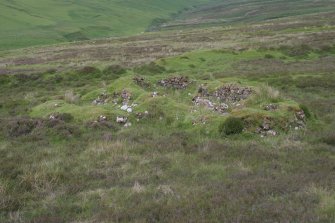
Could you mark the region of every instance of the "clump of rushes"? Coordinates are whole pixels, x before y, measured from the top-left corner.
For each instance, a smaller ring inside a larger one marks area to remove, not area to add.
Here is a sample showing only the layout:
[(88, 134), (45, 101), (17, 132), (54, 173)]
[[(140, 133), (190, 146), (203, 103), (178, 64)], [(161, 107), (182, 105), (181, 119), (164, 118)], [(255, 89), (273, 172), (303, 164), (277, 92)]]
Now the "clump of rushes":
[(242, 133), (242, 132), (244, 128), (244, 124), (241, 118), (233, 117), (228, 117), (225, 122), (221, 123), (219, 127), (219, 133), (222, 135), (229, 135), (238, 134)]
[(301, 110), (303, 110), (305, 115), (307, 119), (311, 118), (312, 114), (311, 113), (306, 105), (300, 104), (299, 106)]

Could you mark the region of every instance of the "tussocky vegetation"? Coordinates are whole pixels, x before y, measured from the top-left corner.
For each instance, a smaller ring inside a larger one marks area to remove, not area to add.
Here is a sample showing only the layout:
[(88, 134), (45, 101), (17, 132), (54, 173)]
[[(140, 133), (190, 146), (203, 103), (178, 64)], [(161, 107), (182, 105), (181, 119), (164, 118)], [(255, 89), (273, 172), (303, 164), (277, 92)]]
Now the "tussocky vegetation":
[[(211, 25), (207, 24), (199, 26), (179, 25), (160, 31), (133, 36), (53, 45), (0, 52), (0, 222), (331, 222), (335, 221), (335, 111), (335, 22), (334, 13), (306, 11), (282, 18), (249, 19), (250, 24)], [(280, 1), (271, 1), (276, 8)], [(318, 4), (332, 5), (320, 0)], [(252, 7), (257, 1), (249, 1)], [(270, 9), (264, 7), (264, 15)]]

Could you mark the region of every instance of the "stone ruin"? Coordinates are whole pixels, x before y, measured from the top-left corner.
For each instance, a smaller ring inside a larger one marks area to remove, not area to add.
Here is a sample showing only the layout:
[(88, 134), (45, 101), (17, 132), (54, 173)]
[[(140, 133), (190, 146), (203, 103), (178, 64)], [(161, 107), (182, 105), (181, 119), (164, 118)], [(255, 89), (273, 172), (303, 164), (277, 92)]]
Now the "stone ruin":
[[(262, 136), (260, 137), (271, 136), (276, 136), (279, 134), (272, 128), (271, 119), (267, 117), (265, 119), (264, 117), (263, 123), (256, 129), (256, 133), (260, 134)], [(305, 128), (306, 124), (306, 119), (305, 114), (303, 110), (301, 110), (296, 112), (295, 111), (295, 116), (294, 120), (289, 123), (289, 127), (294, 129), (297, 130)]]
[(167, 88), (184, 89), (188, 86), (191, 82), (188, 77), (184, 76), (178, 76), (180, 77), (175, 76), (177, 77), (172, 77), (162, 80), (161, 80), (157, 83), (162, 86)]
[(209, 109), (217, 112), (223, 114), (228, 112), (229, 107), (228, 103), (232, 103), (232, 104), (236, 105), (236, 103), (247, 98), (252, 92), (250, 88), (231, 85), (224, 86), (211, 93), (208, 90), (206, 84), (202, 84), (198, 89), (197, 96), (192, 99), (193, 103), (197, 106), (203, 106)]
[(295, 119), (293, 123), (292, 124), (295, 130), (297, 130), (305, 128), (306, 124), (306, 116), (303, 110), (301, 110), (296, 112), (295, 113)]
[(219, 113), (223, 114), (228, 112), (229, 106), (227, 104), (223, 103), (215, 103), (209, 100), (209, 99), (198, 97), (196, 97), (192, 99), (193, 103), (197, 106), (201, 106), (207, 108), (207, 109), (215, 111)]
[(266, 118), (268, 117), (264, 118), (263, 123), (256, 129), (256, 133), (260, 134), (262, 136), (260, 137), (272, 136), (276, 136), (279, 134), (274, 130), (273, 130), (271, 126), (271, 122), (270, 118)]
[(247, 99), (252, 93), (252, 89), (248, 87), (241, 87), (234, 85), (227, 85), (221, 87), (214, 92), (213, 95), (215, 97), (219, 100), (226, 103), (232, 103)]

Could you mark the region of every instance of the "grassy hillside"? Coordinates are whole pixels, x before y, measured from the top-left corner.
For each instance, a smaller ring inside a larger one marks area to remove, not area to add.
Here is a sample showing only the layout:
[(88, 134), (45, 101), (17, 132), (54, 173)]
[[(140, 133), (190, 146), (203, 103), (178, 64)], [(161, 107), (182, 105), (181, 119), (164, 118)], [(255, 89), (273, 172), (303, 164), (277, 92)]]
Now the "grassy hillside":
[[(205, 222), (335, 222), (335, 110), (335, 13), (325, 13), (244, 25), (198, 29), (173, 30), (114, 39), (81, 42), (0, 52), (0, 222)], [(132, 111), (122, 110), (123, 102), (130, 106)], [(116, 122), (126, 116), (127, 121)]]
[(47, 44), (68, 41), (89, 39), (93, 38), (136, 34), (144, 31), (155, 18), (164, 18), (185, 8), (194, 5), (208, 2), (208, 0), (196, 0), (186, 1), (174, 0), (170, 1), (160, 0), (128, 0), (124, 1), (110, 0), (101, 0), (97, 1), (83, 0), (66, 1), (40, 0), (5, 0), (0, 3), (0, 25), (1, 29), (0, 34), (0, 50), (5, 49), (17, 48), (42, 44)]
[[(133, 36), (59, 44), (0, 52), (0, 222), (93, 222), (325, 222), (335, 222), (335, 18), (333, 1), (276, 1), (184, 1), (50, 1), (30, 1), (8, 0), (0, 3), (0, 48), (4, 49), (108, 36), (139, 34)], [(141, 34), (148, 27), (166, 30)], [(172, 15), (185, 7), (189, 9)]]
[(183, 11), (169, 20), (161, 22), (163, 23), (151, 28), (155, 30), (160, 29), (168, 29), (175, 28), (179, 26), (186, 27), (198, 27), (212, 25), (228, 25), (242, 23), (250, 23), (281, 18), (325, 12), (333, 12), (335, 9), (335, 2), (331, 0), (323, 0), (319, 1), (309, 0), (251, 0), (247, 1), (243, 0), (226, 0), (222, 1), (214, 1), (210, 3), (196, 7), (191, 7), (187, 10)]

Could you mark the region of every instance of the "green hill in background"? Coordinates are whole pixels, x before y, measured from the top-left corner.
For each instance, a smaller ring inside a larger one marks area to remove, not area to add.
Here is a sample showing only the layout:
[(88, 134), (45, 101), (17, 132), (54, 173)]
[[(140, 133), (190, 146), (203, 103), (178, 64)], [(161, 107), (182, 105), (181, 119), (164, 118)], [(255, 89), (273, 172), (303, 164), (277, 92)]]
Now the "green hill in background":
[(190, 0), (186, 1), (176, 0), (115, 0), (101, 0), (97, 1), (83, 0), (60, 1), (48, 0), (5, 0), (0, 2), (0, 50), (24, 47), (36, 45), (47, 44), (70, 41), (83, 40), (95, 38), (136, 34), (145, 31), (155, 18), (167, 18), (172, 14), (184, 9), (190, 6), (209, 2), (211, 0)]

